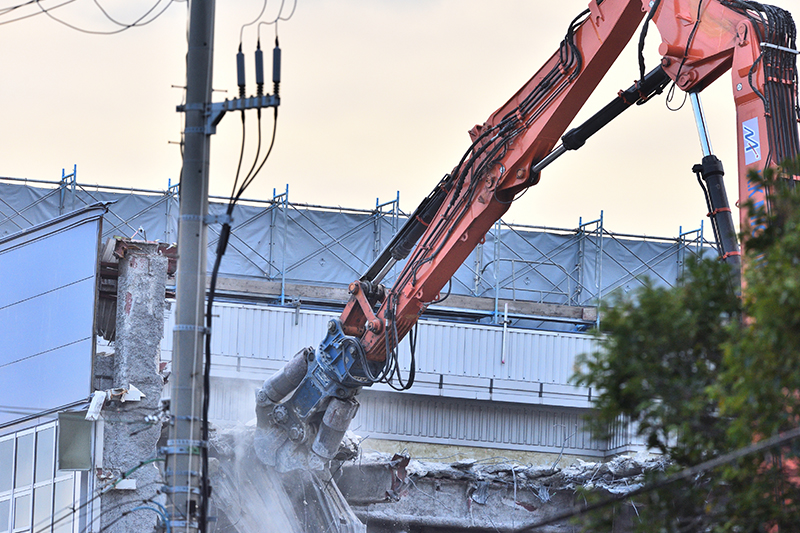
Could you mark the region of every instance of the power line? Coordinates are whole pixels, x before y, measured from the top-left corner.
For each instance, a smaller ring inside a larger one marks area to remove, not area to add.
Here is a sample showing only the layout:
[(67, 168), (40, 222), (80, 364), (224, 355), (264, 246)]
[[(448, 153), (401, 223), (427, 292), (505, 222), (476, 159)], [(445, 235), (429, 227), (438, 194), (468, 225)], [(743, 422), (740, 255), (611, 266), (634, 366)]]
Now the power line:
[(263, 15), (267, 5), (267, 0), (264, 0), (261, 10), (256, 18), (250, 22), (243, 24), (240, 30), (240, 47), (242, 42), (244, 28), (253, 24), (259, 21)]
[(282, 20), (287, 21), (291, 19), (294, 14), (296, 10), (297, 4), (297, 0), (294, 0), (292, 8), (288, 16), (284, 17), (282, 16), (285, 0), (281, 0), (281, 5), (279, 9), (278, 14), (276, 18), (270, 21), (263, 21), (258, 23), (257, 30), (258, 38), (260, 41), (260, 29), (261, 25), (269, 25), (276, 24), (276, 38), (277, 36), (277, 22)]
[(141, 27), (149, 24), (157, 19), (174, 3), (183, 0), (167, 0), (166, 4), (156, 13), (152, 15), (155, 10), (162, 4), (163, 0), (158, 0), (133, 22), (129, 24), (119, 21), (110, 15), (98, 0), (92, 0), (104, 17), (114, 24), (121, 27), (115, 30), (105, 31), (85, 29), (68, 22), (51, 14), (56, 9), (73, 3), (77, 0), (67, 0), (51, 7), (46, 7), (42, 5), (43, 0), (30, 0), (7, 8), (0, 9), (0, 16), (8, 14), (18, 9), (28, 6), (36, 6), (40, 9), (35, 12), (20, 16), (13, 19), (0, 22), (0, 26), (41, 15), (45, 15), (56, 22), (76, 31), (83, 33), (95, 35), (111, 35), (120, 33), (134, 27)]
[[(99, 0), (93, 0), (95, 4), (105, 17), (113, 23), (126, 29), (137, 25), (142, 26), (148, 24), (157, 18), (160, 14), (148, 21), (140, 24), (138, 23), (156, 9), (161, 2), (161, 0), (157, 0), (155, 4), (133, 23), (129, 24), (122, 23), (111, 17), (104, 7), (100, 4)], [(168, 0), (166, 8), (173, 2), (169, 1)]]
[[(141, 461), (135, 466), (99, 487), (95, 489), (95, 493), (92, 497), (81, 503), (76, 508), (69, 505), (55, 512), (53, 516), (48, 517), (33, 526), (32, 530), (36, 533), (42, 533), (50, 528), (71, 517), (85, 508), (95, 501), (121, 481), (129, 476), (140, 468), (145, 465), (164, 460), (161, 458), (153, 458)], [(123, 506), (133, 503), (157, 503), (151, 498), (146, 500), (131, 501), (123, 502), (107, 509), (103, 509), (98, 517), (91, 519), (84, 531), (97, 521), (99, 517)], [(163, 483), (163, 480), (159, 479), (144, 484), (139, 487), (140, 489), (158, 483)], [(63, 515), (59, 518), (54, 520), (52, 524), (47, 523), (56, 515), (66, 511), (70, 511)]]
[[(133, 23), (128, 25), (123, 25), (120, 29), (109, 31), (105, 31), (87, 30), (74, 25), (56, 17), (46, 10), (40, 5), (40, 0), (36, 0), (36, 4), (51, 19), (69, 28), (83, 33), (95, 35), (111, 35), (120, 33), (134, 27), (143, 26), (149, 24), (161, 16), (173, 2), (173, 0), (169, 0), (161, 11), (160, 11), (150, 20), (143, 22), (141, 21), (147, 16), (160, 4), (162, 0), (157, 0), (155, 5), (146, 12)], [(106, 14), (104, 9), (95, 1), (99, 8), (100, 7), (103, 14), (115, 23), (120, 24)]]
[[(44, 14), (42, 10), (6, 21), (0, 22), (0, 25), (8, 24), (40, 15)], [(4, 9), (0, 16), (11, 12), (22, 7), (36, 3), (40, 0), (31, 0), (28, 2)], [(77, 0), (67, 0), (60, 4), (50, 7), (49, 10), (51, 11), (75, 2)]]
[(29, 359), (67, 347), (86, 341), (91, 339), (93, 337), (86, 337), (84, 338), (78, 339), (68, 343), (55, 347), (33, 354), (16, 359), (0, 365), (0, 369)]
[(28, 0), (27, 2), (20, 4), (19, 4), (5, 8), (0, 9), (0, 14), (4, 14), (15, 10), (25, 6), (33, 4), (36, 0)]

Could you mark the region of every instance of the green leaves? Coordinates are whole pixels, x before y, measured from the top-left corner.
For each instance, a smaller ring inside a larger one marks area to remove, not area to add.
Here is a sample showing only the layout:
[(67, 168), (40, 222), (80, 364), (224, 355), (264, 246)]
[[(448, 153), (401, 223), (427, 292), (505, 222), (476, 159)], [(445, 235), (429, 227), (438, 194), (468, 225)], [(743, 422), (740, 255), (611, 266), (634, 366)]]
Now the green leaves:
[[(658, 288), (648, 282), (632, 296), (616, 296), (603, 311), (603, 329), (598, 350), (581, 358), (574, 381), (599, 391), (593, 422), (598, 435), (604, 435), (621, 417), (634, 421), (637, 434), (656, 450), (669, 455), (676, 470), (689, 467), (800, 425), (800, 189), (774, 171), (765, 171), (763, 178), (752, 174), (750, 179), (770, 191), (769, 210), (746, 205), (759, 232), (746, 238), (745, 287), (741, 300), (733, 293), (728, 268), (717, 260), (690, 263), (687, 275), (676, 289)], [(800, 520), (800, 442), (751, 455), (693, 479), (691, 483), (676, 483), (638, 497), (641, 531), (795, 531)], [(800, 162), (790, 170), (799, 175)]]
[(602, 390), (596, 405), (600, 416), (594, 417), (599, 435), (622, 414), (637, 423), (639, 435), (660, 452), (669, 454), (675, 460), (690, 461), (707, 455), (706, 448), (715, 445), (723, 433), (717, 424), (707, 424), (716, 416), (717, 405), (711, 394), (723, 356), (723, 344), (729, 335), (728, 326), (740, 318), (740, 303), (729, 288), (729, 267), (716, 261), (692, 262), (683, 283), (676, 289), (659, 288), (646, 281), (644, 287), (632, 297), (617, 296), (603, 312), (603, 338), (598, 351), (582, 358), (578, 366), (584, 369), (575, 376), (576, 383)]

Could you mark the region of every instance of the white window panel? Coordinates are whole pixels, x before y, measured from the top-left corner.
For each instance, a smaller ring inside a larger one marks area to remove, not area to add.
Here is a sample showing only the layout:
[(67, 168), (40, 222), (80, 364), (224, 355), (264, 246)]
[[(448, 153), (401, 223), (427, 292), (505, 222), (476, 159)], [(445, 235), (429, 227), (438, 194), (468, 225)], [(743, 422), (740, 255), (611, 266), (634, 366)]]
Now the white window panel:
[(36, 445), (35, 476), (35, 482), (38, 483), (53, 480), (55, 460), (55, 426), (51, 426), (37, 432)]
[(53, 510), (53, 484), (47, 484), (43, 486), (35, 488), (33, 494), (33, 524), (35, 533), (49, 531)]
[(15, 481), (14, 485), (15, 489), (22, 489), (30, 486), (33, 481), (34, 440), (35, 436), (33, 432), (28, 432), (30, 433), (19, 435), (17, 439), (15, 467)]
[(15, 532), (27, 531), (31, 525), (31, 492), (27, 492), (14, 497), (14, 506), (13, 531)]
[(0, 533), (8, 533), (10, 526), (10, 507), (11, 499), (6, 499), (4, 500), (0, 500)]
[(73, 479), (71, 476), (69, 479), (62, 480), (55, 483), (54, 514), (54, 522), (53, 533), (67, 533), (72, 531), (75, 515), (72, 510), (74, 503), (74, 494), (73, 490), (74, 486)]
[[(13, 434), (10, 437), (0, 440), (0, 494), (10, 491), (13, 484), (14, 446), (15, 440)], [(0, 533), (4, 530), (0, 529)]]

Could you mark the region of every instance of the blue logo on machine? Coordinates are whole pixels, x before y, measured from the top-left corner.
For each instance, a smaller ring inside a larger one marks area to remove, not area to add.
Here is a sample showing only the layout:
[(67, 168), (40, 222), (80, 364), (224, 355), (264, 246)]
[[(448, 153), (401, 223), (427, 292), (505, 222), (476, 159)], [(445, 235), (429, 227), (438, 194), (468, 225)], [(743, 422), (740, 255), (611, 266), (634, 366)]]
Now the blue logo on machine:
[(758, 118), (756, 117), (742, 122), (745, 164), (750, 164), (761, 160), (761, 148), (758, 122)]

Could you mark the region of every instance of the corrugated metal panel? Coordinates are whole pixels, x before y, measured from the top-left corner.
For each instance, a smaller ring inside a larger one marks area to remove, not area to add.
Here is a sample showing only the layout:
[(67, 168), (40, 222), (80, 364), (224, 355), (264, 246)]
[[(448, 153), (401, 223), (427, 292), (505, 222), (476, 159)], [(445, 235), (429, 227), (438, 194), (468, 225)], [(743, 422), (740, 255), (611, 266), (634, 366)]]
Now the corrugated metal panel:
[[(362, 434), (378, 438), (556, 452), (563, 446), (570, 453), (602, 455), (608, 444), (593, 441), (581, 417), (590, 406), (588, 391), (568, 384), (577, 354), (591, 350), (593, 339), (587, 335), (509, 329), (505, 364), (501, 363), (502, 328), (422, 321), (419, 330), (417, 382), (410, 393), (397, 394), (383, 384), (364, 390), (360, 397), (362, 407), (352, 427)], [(245, 422), (253, 418), (253, 388), (302, 348), (319, 342), (325, 333), (327, 321), (336, 314), (316, 311), (247, 305), (219, 304), (214, 307), (214, 329), (212, 337), (213, 376), (211, 418), (217, 422)], [(173, 310), (166, 315), (163, 355), (168, 358), (171, 351)], [(620, 428), (611, 443), (617, 450), (630, 445), (627, 433)], [(408, 350), (405, 343), (401, 354), (407, 370)]]
[(589, 335), (516, 329), (509, 329), (507, 333), (505, 363), (501, 362), (503, 334), (502, 328), (491, 326), (477, 326), (452, 323), (420, 321), (417, 355), (418, 370), (432, 373), (508, 379), (526, 381), (541, 381), (566, 385), (574, 371), (575, 356), (592, 351), (594, 339)]
[[(574, 371), (575, 358), (578, 354), (591, 351), (594, 341), (590, 335), (515, 329), (508, 329), (506, 363), (501, 362), (503, 330), (499, 327), (471, 325), (421, 320), (419, 328), (419, 339), (417, 347), (417, 370), (422, 373), (554, 384), (570, 386), (569, 379)], [(245, 359), (287, 361), (303, 347), (317, 345), (325, 335), (327, 321), (337, 314), (317, 311), (246, 305), (220, 304), (214, 306), (212, 344), (212, 355)], [(171, 351), (172, 311), (169, 310), (162, 349), (167, 357)], [(408, 344), (404, 342), (401, 347), (401, 360), (407, 372), (409, 362)]]
[(219, 425), (229, 425), (248, 422), (255, 417), (255, 391), (260, 388), (261, 382), (252, 380), (211, 378), (211, 391), (209, 409), (209, 418), (212, 423)]
[(603, 456), (607, 447), (605, 442), (593, 439), (584, 419), (585, 410), (548, 408), (495, 402), (467, 401), (447, 398), (433, 398), (411, 394), (391, 393), (384, 394), (365, 390), (359, 397), (361, 406), (351, 426), (356, 433), (372, 438), (496, 448), (559, 453), (562, 449), (567, 453)]

